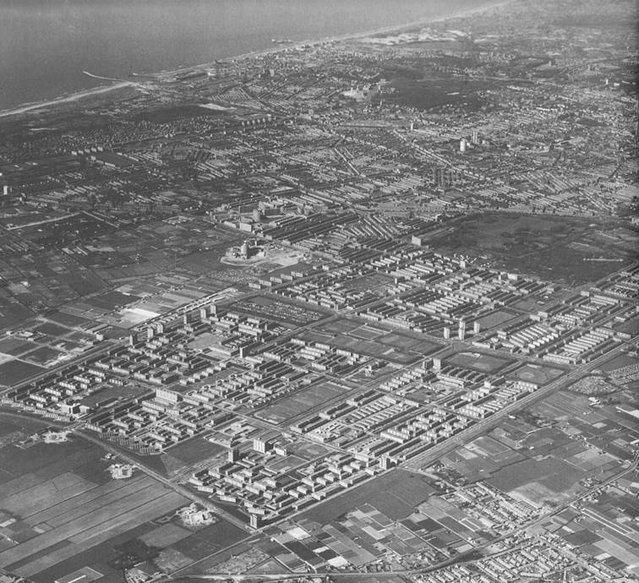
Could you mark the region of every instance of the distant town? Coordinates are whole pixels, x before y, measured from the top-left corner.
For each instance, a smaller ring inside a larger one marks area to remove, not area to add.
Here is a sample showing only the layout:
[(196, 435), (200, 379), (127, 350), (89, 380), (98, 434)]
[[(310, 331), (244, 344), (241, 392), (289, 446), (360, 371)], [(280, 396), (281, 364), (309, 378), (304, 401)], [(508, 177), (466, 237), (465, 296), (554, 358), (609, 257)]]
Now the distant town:
[(186, 69), (118, 81), (112, 88), (0, 114), (0, 551), (0, 583), (132, 583), (195, 580), (406, 583), (630, 582), (639, 580), (639, 260), (638, 118), (636, 8), (630, 0), (516, 0), (471, 15), (351, 38), (302, 43), (274, 38), (275, 49)]

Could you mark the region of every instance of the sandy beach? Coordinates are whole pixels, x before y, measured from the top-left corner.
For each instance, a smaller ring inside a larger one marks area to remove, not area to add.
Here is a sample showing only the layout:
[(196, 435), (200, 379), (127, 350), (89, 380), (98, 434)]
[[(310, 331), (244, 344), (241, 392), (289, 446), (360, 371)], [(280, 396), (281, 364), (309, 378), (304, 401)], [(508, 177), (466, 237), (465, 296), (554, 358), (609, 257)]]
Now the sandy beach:
[(157, 72), (156, 78), (186, 73), (212, 67), (217, 63), (230, 63), (250, 58), (279, 53), (283, 53), (292, 49), (297, 49), (307, 46), (315, 46), (335, 42), (342, 42), (350, 40), (355, 40), (378, 35), (404, 32), (415, 28), (458, 18), (464, 18), (511, 4), (515, 0), (503, 0), (489, 5), (465, 10), (461, 10), (455, 13), (440, 17), (429, 17), (398, 25), (394, 25), (360, 32), (334, 36), (317, 39), (294, 42), (281, 46), (244, 53), (231, 57), (218, 59), (214, 61), (167, 71)]
[[(441, 17), (430, 17), (399, 25), (384, 27), (366, 31), (297, 42), (281, 46), (245, 53), (200, 64), (151, 74), (144, 76), (161, 80), (171, 76), (193, 72), (213, 67), (217, 63), (232, 63), (236, 61), (295, 50), (304, 47), (321, 45), (326, 43), (341, 42), (360, 39), (378, 35), (404, 32), (418, 27), (465, 17), (502, 7), (513, 2), (513, 0), (505, 0), (488, 5), (461, 11)], [(78, 101), (84, 98), (106, 93), (124, 87), (141, 85), (134, 81), (119, 81), (114, 83), (80, 91), (72, 94), (40, 102), (28, 103), (15, 108), (0, 111), (0, 118), (8, 117), (55, 106), (59, 104)], [(97, 75), (90, 74), (91, 77), (102, 78)]]
[(24, 113), (57, 105), (63, 103), (78, 101), (83, 98), (109, 92), (120, 88), (137, 85), (139, 83), (122, 81), (109, 85), (85, 90), (66, 96), (59, 97), (48, 101), (26, 104), (17, 108), (0, 111), (0, 118)]

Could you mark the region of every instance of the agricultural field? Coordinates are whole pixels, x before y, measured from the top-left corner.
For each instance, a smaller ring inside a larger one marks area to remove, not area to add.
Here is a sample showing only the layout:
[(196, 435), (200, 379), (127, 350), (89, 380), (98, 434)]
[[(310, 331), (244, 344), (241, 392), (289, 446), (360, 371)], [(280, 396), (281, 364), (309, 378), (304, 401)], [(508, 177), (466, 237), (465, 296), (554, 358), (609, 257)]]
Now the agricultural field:
[(113, 462), (105, 459), (103, 449), (77, 438), (61, 444), (48, 444), (26, 439), (43, 427), (29, 422), (18, 422), (2, 417), (2, 434), (0, 438), (0, 512), (3, 525), (0, 529), (0, 563), (10, 571), (39, 583), (48, 583), (58, 577), (87, 566), (104, 575), (119, 572), (109, 563), (118, 558), (117, 545), (137, 538), (143, 531), (150, 544), (160, 547), (178, 541), (178, 533), (190, 536), (190, 532), (167, 528), (152, 521), (190, 502), (150, 477), (137, 470), (131, 479), (113, 480), (106, 468)]

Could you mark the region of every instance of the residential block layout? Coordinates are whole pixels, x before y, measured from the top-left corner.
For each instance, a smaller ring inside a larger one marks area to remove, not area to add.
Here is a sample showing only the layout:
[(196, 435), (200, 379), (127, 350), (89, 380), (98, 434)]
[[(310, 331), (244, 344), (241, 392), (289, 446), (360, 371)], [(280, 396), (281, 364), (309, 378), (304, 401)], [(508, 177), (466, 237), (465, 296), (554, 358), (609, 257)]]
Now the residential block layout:
[(135, 77), (106, 91), (0, 114), (0, 552), (0, 583), (260, 581), (420, 583), (628, 582), (639, 580), (639, 308), (636, 6), (630, 0), (513, 0), (467, 15), (346, 38), (300, 43), (279, 42), (275, 49), (177, 71)]

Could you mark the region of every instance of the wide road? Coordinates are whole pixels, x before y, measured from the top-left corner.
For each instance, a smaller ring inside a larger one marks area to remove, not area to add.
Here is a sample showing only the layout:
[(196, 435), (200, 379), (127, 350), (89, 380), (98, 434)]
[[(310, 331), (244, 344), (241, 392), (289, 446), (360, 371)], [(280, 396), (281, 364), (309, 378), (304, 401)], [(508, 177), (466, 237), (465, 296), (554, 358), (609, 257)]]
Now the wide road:
[[(483, 551), (498, 543), (508, 540), (518, 533), (532, 528), (554, 516), (560, 513), (577, 502), (593, 494), (639, 467), (639, 453), (637, 453), (631, 464), (603, 481), (595, 484), (586, 490), (578, 493), (550, 511), (491, 541), (481, 546), (476, 547), (472, 552)], [(337, 579), (361, 578), (368, 575), (377, 579), (381, 579), (403, 575), (415, 575), (438, 570), (460, 560), (460, 556), (447, 559), (439, 563), (416, 569), (402, 569), (386, 572), (354, 572), (319, 571), (312, 574), (320, 577), (324, 575)], [(226, 580), (231, 579), (238, 582), (263, 581), (278, 581), (298, 578), (301, 575), (284, 572), (276, 574), (244, 575), (214, 574), (210, 575), (189, 575), (185, 580), (195, 579), (202, 580)], [(466, 562), (473, 562), (512, 551), (513, 547), (493, 553), (482, 553), (481, 557)], [(181, 577), (176, 573), (175, 580), (179, 582)], [(194, 565), (190, 565), (186, 570)]]
[(436, 445), (425, 452), (405, 462), (402, 466), (408, 469), (419, 469), (434, 462), (441, 455), (485, 433), (500, 422), (505, 417), (540, 400), (555, 390), (559, 390), (568, 384), (588, 374), (602, 362), (612, 359), (621, 349), (621, 345), (590, 362), (578, 367), (559, 377), (553, 381), (520, 399), (511, 403), (499, 411), (473, 425), (459, 434)]

